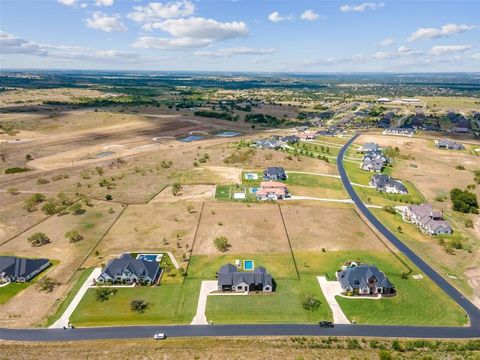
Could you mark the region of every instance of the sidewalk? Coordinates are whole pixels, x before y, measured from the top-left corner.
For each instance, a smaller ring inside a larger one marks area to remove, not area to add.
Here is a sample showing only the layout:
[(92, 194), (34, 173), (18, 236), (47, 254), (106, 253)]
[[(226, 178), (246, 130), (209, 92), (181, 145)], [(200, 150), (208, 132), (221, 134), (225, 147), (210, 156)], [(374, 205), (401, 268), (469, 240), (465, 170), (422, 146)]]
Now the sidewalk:
[(100, 268), (95, 268), (90, 275), (86, 280), (77, 293), (65, 311), (59, 319), (53, 324), (48, 328), (63, 328), (64, 326), (68, 326), (70, 317), (78, 305), (88, 289), (93, 283), (93, 279), (98, 277), (101, 273), (102, 269)]

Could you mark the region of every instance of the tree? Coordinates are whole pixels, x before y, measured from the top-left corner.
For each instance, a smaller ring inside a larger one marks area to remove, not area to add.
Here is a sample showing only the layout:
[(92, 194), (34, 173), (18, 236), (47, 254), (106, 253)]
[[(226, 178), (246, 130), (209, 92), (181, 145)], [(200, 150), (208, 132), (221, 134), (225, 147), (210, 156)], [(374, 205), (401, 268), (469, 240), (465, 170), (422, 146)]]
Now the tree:
[(103, 302), (109, 299), (110, 296), (114, 295), (117, 291), (117, 289), (113, 288), (103, 287), (99, 287), (98, 289), (97, 287), (95, 294), (97, 302), (98, 301)]
[(65, 233), (65, 238), (69, 240), (69, 242), (75, 243), (80, 241), (83, 240), (84, 237), (76, 230), (72, 230)]
[(53, 198), (49, 198), (46, 203), (42, 206), (41, 210), (47, 215), (52, 215), (58, 212), (59, 211), (56, 200)]
[(25, 209), (30, 212), (35, 211), (36, 209), (36, 205), (40, 204), (41, 202), (45, 201), (45, 197), (43, 194), (39, 193), (35, 193), (35, 194), (25, 200)]
[(48, 293), (53, 291), (54, 288), (60, 284), (59, 282), (49, 277), (45, 276), (39, 281), (39, 285), (38, 286), (40, 291), (48, 292)]
[(457, 188), (453, 188), (450, 193), (450, 197), (452, 201), (453, 207), (452, 205), (453, 210), (464, 213), (478, 213), (479, 205), (477, 199), (476, 194), (473, 193), (467, 190), (462, 190)]
[(231, 244), (229, 244), (228, 240), (225, 236), (221, 236), (214, 239), (214, 244), (218, 251), (225, 252), (231, 247)]
[(105, 194), (105, 199), (109, 201), (113, 199), (112, 195), (108, 194), (106, 196)]
[(76, 215), (80, 215), (86, 212), (87, 211), (83, 208), (81, 203), (76, 203), (70, 207), (70, 211), (71, 211)]
[(177, 196), (179, 193), (181, 189), (181, 184), (177, 182), (172, 185), (172, 194), (175, 196)]
[(311, 295), (305, 295), (302, 301), (302, 306), (305, 310), (310, 311), (314, 311), (318, 309), (320, 307), (321, 303), (320, 301), (313, 296)]
[(51, 242), (47, 235), (46, 234), (41, 232), (38, 232), (28, 237), (28, 242), (30, 242), (32, 246), (37, 247), (39, 247), (47, 244)]
[(148, 307), (148, 303), (141, 299), (134, 299), (130, 304), (130, 309), (138, 313), (143, 313), (146, 309)]

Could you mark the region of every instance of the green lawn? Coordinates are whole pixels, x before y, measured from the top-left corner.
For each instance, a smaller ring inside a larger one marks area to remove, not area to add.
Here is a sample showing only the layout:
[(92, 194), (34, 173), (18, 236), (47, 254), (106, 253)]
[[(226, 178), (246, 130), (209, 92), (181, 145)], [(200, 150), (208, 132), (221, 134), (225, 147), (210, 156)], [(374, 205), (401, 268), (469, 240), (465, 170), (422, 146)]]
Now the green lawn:
[(312, 152), (318, 155), (337, 156), (340, 150), (340, 148), (336, 146), (329, 146), (328, 144), (316, 142), (300, 142), (302, 143), (298, 143), (293, 146), (295, 149), (309, 151), (307, 152)]
[[(196, 309), (200, 287), (200, 281), (196, 280), (186, 280), (184, 284), (180, 285), (165, 285), (154, 287), (144, 287), (140, 286), (131, 288), (118, 288), (117, 293), (111, 296), (108, 300), (102, 302), (96, 301), (95, 289), (89, 289), (73, 314), (70, 321), (77, 326), (98, 326), (121, 325), (150, 324), (186, 324), (190, 323), (196, 313)], [(131, 301), (137, 299), (141, 299), (147, 302), (148, 306), (144, 313), (138, 313), (130, 310), (130, 305)]]
[(360, 163), (355, 163), (343, 160), (344, 167), (345, 169), (351, 182), (364, 185), (368, 185), (371, 178), (374, 174), (373, 172), (362, 170), (360, 167)]
[(355, 187), (355, 190), (359, 196), (364, 202), (377, 205), (384, 206), (388, 205), (392, 206), (396, 206), (410, 204), (420, 204), (426, 201), (423, 196), (420, 192), (419, 193), (416, 189), (410, 182), (406, 181), (402, 181), (408, 191), (408, 193), (404, 195), (398, 194), (389, 194), (384, 192), (380, 192), (373, 188), (369, 188)]
[(191, 257), (188, 272), (188, 278), (192, 278), (205, 280), (210, 279), (214, 279), (216, 274), (221, 266), (228, 263), (235, 264), (235, 260), (254, 260), (254, 266), (264, 266), (274, 275), (275, 279), (297, 279), (297, 275), (292, 258), (291, 254), (230, 254), (226, 254), (217, 256), (213, 255), (195, 255)]
[[(379, 300), (338, 298), (338, 302), (349, 319), (364, 324), (444, 325), (449, 326), (464, 325), (466, 321), (466, 316), (461, 308), (427, 277), (420, 280), (413, 280), (410, 275), (408, 279), (402, 279), (401, 272), (408, 272), (407, 267), (395, 256), (391, 252), (373, 253), (361, 251), (318, 252), (318, 253), (295, 251), (295, 255), (301, 276), (308, 274), (326, 275), (331, 280), (335, 279), (335, 273), (345, 261), (355, 260), (376, 265), (386, 274), (398, 290), (398, 295), (393, 298), (386, 298)], [(413, 269), (412, 274), (421, 272), (400, 254), (402, 260)]]
[(343, 190), (343, 185), (340, 178), (322, 176), (307, 174), (297, 173), (293, 172), (288, 172), (288, 177), (285, 182), (287, 186), (291, 185), (295, 186), (314, 187), (319, 187), (331, 189), (336, 190)]
[(49, 326), (59, 319), (71, 302), (77, 293), (80, 288), (94, 269), (92, 267), (81, 272), (73, 287), (57, 309), (54, 315), (50, 316), (47, 320), (46, 326)]
[(215, 199), (220, 200), (228, 200), (230, 199), (232, 194), (231, 191), (231, 185), (218, 185), (216, 186)]
[[(316, 277), (311, 275), (306, 275), (297, 280), (278, 280), (276, 291), (270, 294), (253, 294), (246, 296), (209, 296), (207, 304), (206, 313), (207, 318), (215, 323), (313, 323), (323, 320), (331, 320), (332, 316), (331, 311), (321, 291)], [(313, 296), (321, 302), (320, 307), (314, 311), (309, 311), (302, 308), (302, 300), (306, 294)]]
[(9, 285), (2, 287), (0, 287), (0, 305), (5, 303), (13, 297), (25, 289), (32, 283), (28, 282), (25, 282), (27, 283), (10, 283)]

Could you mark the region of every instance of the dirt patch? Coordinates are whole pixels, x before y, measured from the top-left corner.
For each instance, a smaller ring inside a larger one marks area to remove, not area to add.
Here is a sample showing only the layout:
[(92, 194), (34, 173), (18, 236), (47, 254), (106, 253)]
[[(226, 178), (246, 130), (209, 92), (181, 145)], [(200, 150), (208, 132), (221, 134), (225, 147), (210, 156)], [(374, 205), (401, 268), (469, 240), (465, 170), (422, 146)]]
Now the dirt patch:
[(473, 294), (472, 301), (477, 307), (480, 307), (480, 268), (478, 267), (473, 267), (475, 268), (470, 268), (465, 271), (465, 276), (467, 277), (469, 285), (470, 285), (473, 290)]
[(104, 263), (108, 259), (124, 252), (151, 251), (171, 251), (179, 261), (184, 254), (187, 259), (190, 250), (202, 203), (195, 202), (189, 203), (193, 208), (187, 210), (187, 203), (183, 202), (170, 203), (166, 202), (159, 202), (142, 205), (131, 205), (127, 208), (96, 249), (99, 253), (99, 257), (91, 258), (88, 263), (94, 265)]
[(241, 183), (241, 177), (242, 169), (240, 168), (221, 166), (206, 166), (203, 168), (205, 168), (217, 175), (219, 177), (219, 181), (216, 183)]
[(289, 249), (288, 242), (278, 207), (274, 204), (254, 204), (218, 203), (206, 203), (200, 224), (198, 229), (196, 242), (193, 251), (193, 255), (217, 255), (222, 254), (214, 247), (213, 240), (219, 236), (226, 236), (231, 246), (229, 253), (248, 253), (252, 254), (267, 253), (289, 253)]
[(369, 228), (358, 216), (351, 205), (328, 205), (319, 203), (314, 205), (281, 205), (293, 250), (312, 250), (316, 251), (324, 249), (328, 251), (353, 250), (369, 250), (373, 251), (378, 250), (384, 251), (385, 247), (376, 237)]
[(183, 185), (179, 194), (175, 196), (172, 193), (172, 187), (168, 186), (149, 203), (166, 202), (193, 201), (201, 201), (211, 199), (214, 197), (215, 191), (215, 185)]

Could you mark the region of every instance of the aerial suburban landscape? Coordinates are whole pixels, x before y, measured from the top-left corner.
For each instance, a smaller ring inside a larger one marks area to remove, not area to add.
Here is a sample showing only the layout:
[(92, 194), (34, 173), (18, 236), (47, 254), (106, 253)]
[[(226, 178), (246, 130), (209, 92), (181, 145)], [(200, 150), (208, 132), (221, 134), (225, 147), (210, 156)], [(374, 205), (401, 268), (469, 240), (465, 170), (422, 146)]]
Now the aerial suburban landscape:
[[(311, 2), (262, 4), (251, 31), (235, 17), (222, 18), (224, 12), (236, 9), (243, 16), (247, 2), (220, 2), (214, 13), (212, 2), (141, 2), (57, 0), (44, 3), (52, 19), (66, 14), (62, 22), (81, 16), (87, 17), (78, 29), (88, 28), (92, 48), (52, 40), (13, 24), (21, 9), (30, 6), (28, 17), (35, 17), (35, 2), (4, 3), (2, 13), (9, 13), (0, 35), (0, 358), (104, 358), (227, 359), (234, 358), (477, 359), (480, 355), (480, 80), (478, 69), (478, 28), (473, 15), (479, 6), (465, 0), (452, 15), (447, 11), (454, 2), (438, 2), (438, 19), (426, 27), (396, 23), (396, 35), (368, 33), (378, 51), (372, 56), (317, 59), (295, 65), (289, 55), (278, 61), (290, 40), (287, 34), (269, 49), (243, 47), (241, 37), (255, 37), (269, 26), (305, 26), (325, 23), (335, 16), (376, 16), (392, 7), (402, 8), (399, 2), (361, 3), (326, 2), (326, 8)], [(127, 51), (96, 50), (96, 36), (105, 35), (113, 43), (117, 34), (125, 36), (141, 23), (139, 36)], [(152, 37), (159, 28), (172, 38)], [(428, 42), (428, 50), (415, 49), (420, 41)], [(428, 58), (428, 63), (414, 64), (415, 57)]]

